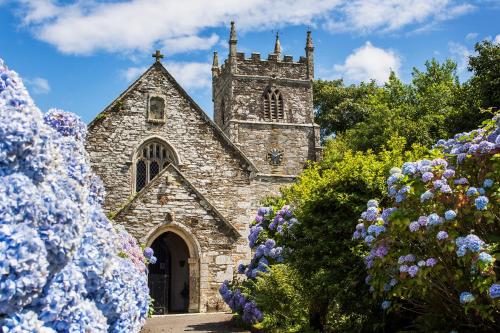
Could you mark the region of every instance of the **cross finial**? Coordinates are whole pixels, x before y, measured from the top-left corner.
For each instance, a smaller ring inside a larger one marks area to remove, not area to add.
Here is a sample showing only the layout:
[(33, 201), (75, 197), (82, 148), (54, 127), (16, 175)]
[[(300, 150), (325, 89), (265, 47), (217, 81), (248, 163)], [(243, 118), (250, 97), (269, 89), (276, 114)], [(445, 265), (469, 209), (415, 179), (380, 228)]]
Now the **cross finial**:
[(165, 57), (163, 56), (165, 55), (161, 54), (160, 50), (156, 50), (156, 51), (153, 55), (152, 53), (152, 58), (153, 56), (156, 60), (156, 62), (161, 62), (159, 61)]

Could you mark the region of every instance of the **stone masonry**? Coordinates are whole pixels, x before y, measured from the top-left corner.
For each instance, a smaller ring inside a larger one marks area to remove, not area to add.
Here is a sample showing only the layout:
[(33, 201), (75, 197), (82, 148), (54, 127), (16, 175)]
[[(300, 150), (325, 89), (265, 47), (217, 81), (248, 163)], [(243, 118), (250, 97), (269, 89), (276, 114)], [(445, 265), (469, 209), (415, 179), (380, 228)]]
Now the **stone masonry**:
[[(87, 147), (93, 168), (103, 181), (107, 191), (105, 208), (117, 223), (124, 225), (141, 243), (149, 245), (163, 232), (173, 232), (183, 239), (189, 249), (189, 311), (196, 312), (216, 311), (224, 308), (217, 289), (224, 280), (232, 278), (238, 264), (251, 259), (247, 239), (249, 223), (263, 198), (278, 193), (280, 187), (290, 183), (303, 168), (307, 160), (316, 160), (319, 152), (319, 128), (313, 121), (312, 96), (313, 63), (312, 58), (312, 40), (308, 32), (306, 57), (294, 63), (289, 55), (280, 59), (279, 51), (270, 55), (268, 60), (261, 60), (254, 53), (251, 59), (245, 59), (242, 54), (236, 54), (236, 31), (232, 24), (229, 59), (219, 68), (215, 54), (213, 68), (214, 122), (205, 114), (169, 73), (158, 59), (148, 70), (90, 123)], [(268, 87), (281, 92), (284, 114), (282, 119), (267, 120), (262, 118), (262, 93)], [(149, 162), (145, 185), (138, 180), (143, 171), (139, 166), (151, 141), (169, 152), (168, 162), (155, 169), (153, 158)], [(280, 160), (273, 164), (269, 156), (272, 148), (280, 153)], [(220, 106), (224, 99), (227, 118), (222, 122)]]

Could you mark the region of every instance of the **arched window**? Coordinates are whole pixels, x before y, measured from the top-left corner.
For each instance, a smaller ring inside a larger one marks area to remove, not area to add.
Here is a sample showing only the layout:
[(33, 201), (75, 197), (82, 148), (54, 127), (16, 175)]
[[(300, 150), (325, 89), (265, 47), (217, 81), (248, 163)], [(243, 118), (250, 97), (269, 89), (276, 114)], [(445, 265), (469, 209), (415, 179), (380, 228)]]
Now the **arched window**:
[(161, 170), (165, 168), (169, 163), (178, 164), (174, 153), (170, 147), (160, 140), (154, 139), (148, 141), (142, 145), (138, 151), (138, 155), (136, 159), (135, 176), (135, 190), (138, 192), (157, 176)]
[(148, 119), (149, 121), (158, 122), (163, 122), (164, 120), (164, 115), (165, 103), (163, 98), (156, 96), (152, 96), (154, 97), (150, 97), (149, 102)]
[(271, 121), (278, 121), (284, 119), (284, 101), (281, 92), (277, 89), (273, 90), (269, 88), (267, 88), (262, 97), (262, 106), (263, 110), (262, 115), (264, 120)]

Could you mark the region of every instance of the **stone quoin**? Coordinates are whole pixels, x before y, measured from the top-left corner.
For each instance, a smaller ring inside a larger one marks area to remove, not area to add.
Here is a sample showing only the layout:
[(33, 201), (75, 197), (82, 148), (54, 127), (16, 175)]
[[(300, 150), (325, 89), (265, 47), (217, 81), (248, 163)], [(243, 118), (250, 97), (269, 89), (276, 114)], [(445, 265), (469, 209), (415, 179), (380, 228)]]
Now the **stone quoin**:
[(236, 26), (231, 22), (228, 57), (220, 67), (215, 52), (212, 69), (214, 116), (213, 122), (175, 80), (161, 62), (163, 55), (158, 51), (152, 55), (156, 60), (141, 76), (90, 123), (87, 146), (93, 168), (103, 181), (107, 192), (105, 208), (115, 222), (122, 225), (142, 243), (153, 248), (159, 260), (150, 271), (150, 287), (156, 314), (176, 312), (203, 312), (224, 310), (225, 306), (217, 291), (225, 279), (231, 280), (239, 262), (247, 263), (251, 257), (247, 238), (249, 225), (262, 199), (279, 193), (279, 188), (293, 181), (309, 160), (320, 159), (319, 126), (314, 123), (312, 85), (314, 73), (312, 34), (307, 32), (305, 56), (294, 62), (292, 56), (282, 55), (280, 41), (277, 34), (274, 51), (264, 60), (255, 52), (248, 58), (237, 50)]

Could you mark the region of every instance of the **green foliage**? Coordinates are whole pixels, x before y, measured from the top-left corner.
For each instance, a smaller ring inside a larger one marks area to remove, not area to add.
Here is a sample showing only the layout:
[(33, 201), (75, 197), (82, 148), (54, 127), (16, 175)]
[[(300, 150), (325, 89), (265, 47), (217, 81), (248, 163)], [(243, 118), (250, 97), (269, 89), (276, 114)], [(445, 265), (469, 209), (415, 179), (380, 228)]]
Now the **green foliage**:
[(354, 151), (347, 149), (340, 140), (328, 140), (326, 146), (323, 160), (304, 171), (296, 184), (283, 191), (283, 196), (295, 209), (295, 213), (300, 223), (292, 227), (293, 239), (284, 245), (291, 250), (288, 259), (300, 276), (308, 293), (311, 306), (309, 310), (313, 321), (317, 321), (316, 328), (332, 327), (337, 324), (328, 321), (328, 312), (336, 312), (334, 319), (341, 328), (346, 323), (338, 318), (353, 319), (352, 324), (357, 326), (352, 331), (373, 331), (372, 323), (377, 321), (378, 306), (373, 305), (364, 282), (365, 277), (363, 259), (365, 252), (362, 246), (352, 240), (352, 231), (356, 224), (357, 219), (366, 206), (366, 201), (373, 197), (385, 200), (385, 176), (394, 163), (401, 163), (405, 159), (420, 157), (426, 155), (426, 149), (416, 146), (409, 152), (404, 152), (405, 140), (401, 138), (395, 138), (390, 140), (387, 148), (378, 153)]
[(471, 79), (471, 86), (480, 98), (482, 107), (486, 108), (493, 107), (500, 108), (500, 44), (496, 44), (489, 41), (484, 41), (475, 45), (476, 55), (469, 57), (469, 70), (473, 72), (473, 76)]
[(313, 86), (314, 106), (317, 111), (316, 116), (316, 121), (320, 126), (324, 135), (327, 136), (333, 133), (337, 133), (342, 132), (352, 127), (359, 122), (364, 121), (369, 111), (367, 103), (369, 96), (373, 95), (377, 89), (374, 81), (367, 84), (354, 85), (344, 86), (343, 79), (338, 80), (328, 81), (321, 80), (315, 81)]
[(304, 332), (308, 325), (307, 299), (302, 288), (302, 284), (296, 271), (288, 265), (283, 264), (271, 265), (269, 272), (258, 276), (255, 286), (255, 298), (258, 308), (262, 310), (264, 314), (264, 320), (257, 326), (268, 332)]

